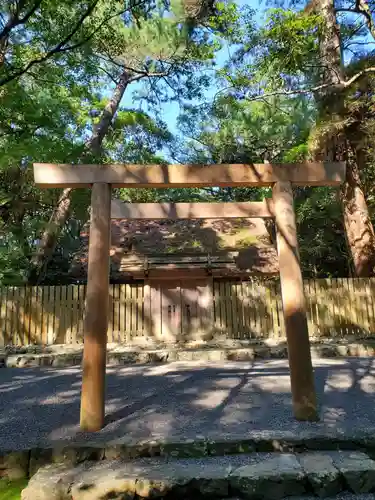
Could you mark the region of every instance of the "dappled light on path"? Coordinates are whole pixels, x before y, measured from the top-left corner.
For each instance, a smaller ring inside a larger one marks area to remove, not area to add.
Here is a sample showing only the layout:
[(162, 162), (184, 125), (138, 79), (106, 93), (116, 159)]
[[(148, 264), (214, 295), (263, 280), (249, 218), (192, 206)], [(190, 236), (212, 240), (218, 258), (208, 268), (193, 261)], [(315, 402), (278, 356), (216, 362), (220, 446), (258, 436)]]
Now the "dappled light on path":
[(315, 378), (320, 407), (321, 422), (315, 423), (297, 422), (293, 417), (288, 366), (286, 360), (274, 360), (250, 363), (232, 362), (218, 363), (178, 362), (160, 365), (138, 365), (122, 367), (108, 366), (107, 386), (106, 425), (99, 433), (87, 435), (79, 430), (79, 410), (81, 375), (79, 367), (62, 369), (4, 369), (0, 371), (0, 440), (2, 447), (10, 449), (43, 446), (59, 440), (78, 443), (108, 443), (116, 441), (128, 443), (146, 439), (192, 439), (198, 436), (210, 438), (221, 437), (250, 437), (252, 433), (283, 432), (287, 434), (303, 432), (338, 434), (360, 431), (375, 432), (373, 421), (375, 406), (373, 391), (375, 384), (375, 359), (348, 358), (344, 359), (314, 359)]

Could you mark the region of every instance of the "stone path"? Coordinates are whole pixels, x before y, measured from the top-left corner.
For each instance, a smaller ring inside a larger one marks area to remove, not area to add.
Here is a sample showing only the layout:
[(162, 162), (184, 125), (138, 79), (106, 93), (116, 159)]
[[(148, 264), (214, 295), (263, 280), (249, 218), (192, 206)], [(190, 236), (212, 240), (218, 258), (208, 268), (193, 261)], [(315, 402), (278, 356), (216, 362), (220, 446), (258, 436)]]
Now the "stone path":
[(179, 362), (161, 365), (138, 365), (108, 368), (107, 410), (107, 424), (101, 432), (94, 434), (81, 433), (78, 426), (81, 377), (80, 368), (48, 369), (43, 368), (11, 369), (0, 370), (0, 451), (53, 446), (58, 442), (63, 442), (95, 445), (115, 443), (133, 443), (144, 440), (165, 440), (173, 442), (199, 438), (218, 439), (241, 439), (256, 436), (272, 439), (276, 436), (303, 438), (307, 436), (331, 438), (338, 436), (354, 439), (364, 435), (375, 441), (375, 358), (349, 358), (337, 360), (314, 359), (317, 392), (319, 397), (321, 421), (317, 423), (301, 423), (293, 420), (287, 360), (275, 360), (241, 363), (185, 363)]
[(114, 498), (155, 498), (168, 496), (169, 499), (218, 498), (238, 496), (245, 499), (280, 500), (288, 496), (296, 496), (311, 493), (323, 499), (346, 490), (359, 494), (375, 492), (375, 462), (364, 453), (343, 451), (327, 452), (291, 454), (269, 453), (256, 453), (195, 459), (153, 458), (128, 461), (112, 460), (104, 460), (100, 462), (87, 462), (74, 467), (66, 465), (49, 465), (42, 468), (32, 477), (27, 488), (23, 491), (22, 500), (96, 500)]

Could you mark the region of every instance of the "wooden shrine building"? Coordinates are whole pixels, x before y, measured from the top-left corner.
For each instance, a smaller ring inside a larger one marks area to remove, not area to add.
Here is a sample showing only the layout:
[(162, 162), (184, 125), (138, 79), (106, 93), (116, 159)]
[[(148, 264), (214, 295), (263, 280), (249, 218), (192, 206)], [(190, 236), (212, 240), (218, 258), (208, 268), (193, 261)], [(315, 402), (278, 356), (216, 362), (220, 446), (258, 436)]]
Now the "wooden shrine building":
[[(252, 326), (246, 321), (238, 321), (225, 305), (218, 306), (219, 293), (233, 302), (228, 295), (232, 294), (231, 285), (236, 288), (236, 295), (250, 292), (242, 290), (241, 283), (255, 276), (266, 277), (279, 275), (273, 219), (216, 217), (220, 204), (203, 204), (202, 217), (192, 214), (195, 218), (167, 218), (155, 219), (158, 215), (154, 205), (141, 204), (142, 213), (134, 214), (134, 208), (130, 214), (128, 205), (114, 198), (111, 209), (110, 281), (116, 284), (128, 284), (127, 290), (128, 304), (136, 296), (137, 303), (130, 306), (127, 312), (131, 317), (127, 324), (129, 330), (121, 333), (122, 338), (131, 338), (133, 343), (148, 341), (150, 346), (155, 342), (170, 343), (212, 340), (220, 333), (230, 335), (253, 336)], [(87, 281), (89, 230), (88, 224), (82, 232), (80, 249), (74, 257), (70, 275), (74, 280)], [(148, 210), (152, 219), (137, 218), (146, 215)], [(193, 203), (178, 206), (195, 207)], [(169, 207), (156, 205), (165, 211)], [(108, 341), (114, 337), (108, 336)]]

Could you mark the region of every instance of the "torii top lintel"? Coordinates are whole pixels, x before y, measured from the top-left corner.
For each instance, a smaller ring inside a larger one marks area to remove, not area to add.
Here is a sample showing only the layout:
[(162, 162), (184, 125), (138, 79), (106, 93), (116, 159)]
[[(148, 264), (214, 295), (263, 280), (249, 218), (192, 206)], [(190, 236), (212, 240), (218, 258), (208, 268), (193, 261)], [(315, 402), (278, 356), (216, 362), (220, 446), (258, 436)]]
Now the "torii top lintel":
[(337, 186), (345, 180), (345, 162), (304, 162), (293, 164), (222, 164), (200, 165), (195, 164), (175, 165), (154, 164), (150, 165), (121, 164), (103, 165), (86, 165), (52, 164), (34, 163), (34, 178), (37, 186), (47, 188), (56, 188), (69, 187), (76, 188), (89, 187), (95, 183), (108, 183), (114, 187), (139, 188), (219, 187), (270, 186), (279, 181), (289, 181), (296, 186)]

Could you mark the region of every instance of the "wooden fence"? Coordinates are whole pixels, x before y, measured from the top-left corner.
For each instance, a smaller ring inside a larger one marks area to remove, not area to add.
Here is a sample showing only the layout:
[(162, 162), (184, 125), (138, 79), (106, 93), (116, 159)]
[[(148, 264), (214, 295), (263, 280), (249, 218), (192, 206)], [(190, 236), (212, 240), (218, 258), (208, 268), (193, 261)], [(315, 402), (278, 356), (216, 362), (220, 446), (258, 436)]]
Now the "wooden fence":
[[(82, 285), (23, 287), (4, 287), (0, 289), (0, 345), (26, 345), (36, 343), (40, 344), (79, 343), (83, 341), (83, 317), (86, 286)], [(209, 333), (224, 335), (233, 339), (284, 337), (284, 327), (281, 300), (278, 283), (261, 281), (217, 281), (213, 284), (211, 296), (212, 321), (205, 326)], [(367, 336), (375, 334), (375, 279), (321, 279), (305, 281), (310, 336), (325, 337), (355, 335)], [(142, 282), (133, 284), (110, 285), (110, 317), (108, 335), (108, 342), (135, 342), (138, 337), (151, 337), (153, 319), (149, 305), (150, 295), (147, 286)]]

